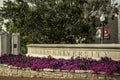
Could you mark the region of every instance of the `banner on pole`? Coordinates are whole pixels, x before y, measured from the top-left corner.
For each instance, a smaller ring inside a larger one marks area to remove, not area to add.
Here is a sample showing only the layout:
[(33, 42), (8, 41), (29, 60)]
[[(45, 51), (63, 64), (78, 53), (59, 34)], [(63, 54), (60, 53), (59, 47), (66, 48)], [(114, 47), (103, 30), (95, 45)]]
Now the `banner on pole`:
[(106, 25), (104, 27), (104, 39), (109, 39), (110, 38), (110, 34), (109, 27), (110, 26)]

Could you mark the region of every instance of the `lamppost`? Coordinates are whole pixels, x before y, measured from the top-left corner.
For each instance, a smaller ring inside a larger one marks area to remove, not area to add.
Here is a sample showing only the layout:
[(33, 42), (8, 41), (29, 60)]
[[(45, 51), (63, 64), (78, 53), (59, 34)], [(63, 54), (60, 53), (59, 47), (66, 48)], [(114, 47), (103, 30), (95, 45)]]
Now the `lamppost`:
[(105, 22), (104, 24), (105, 19), (105, 15), (103, 13), (100, 18), (101, 26), (101, 45), (103, 43), (104, 37), (104, 26)]

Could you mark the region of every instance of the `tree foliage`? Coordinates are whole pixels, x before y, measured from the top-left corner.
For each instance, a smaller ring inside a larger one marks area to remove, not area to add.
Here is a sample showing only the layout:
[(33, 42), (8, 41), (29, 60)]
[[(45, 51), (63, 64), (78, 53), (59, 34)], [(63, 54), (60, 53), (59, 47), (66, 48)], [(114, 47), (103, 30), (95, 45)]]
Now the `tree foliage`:
[[(1, 17), (4, 19), (8, 19), (9, 21), (6, 25), (7, 29), (10, 33), (14, 33), (19, 32), (21, 35), (21, 42), (24, 43), (23, 45), (30, 43), (39, 43), (43, 44), (48, 43), (50, 44), (55, 43), (90, 43), (95, 33), (95, 29), (96, 25), (95, 26), (96, 18), (100, 16), (100, 12), (110, 13), (109, 8), (111, 8), (108, 4), (108, 0), (99, 0), (95, 1), (87, 0), (15, 0), (14, 2), (10, 0), (6, 0), (8, 1), (4, 1), (4, 4), (2, 8), (1, 6), (0, 13)], [(92, 25), (91, 23), (92, 21)]]

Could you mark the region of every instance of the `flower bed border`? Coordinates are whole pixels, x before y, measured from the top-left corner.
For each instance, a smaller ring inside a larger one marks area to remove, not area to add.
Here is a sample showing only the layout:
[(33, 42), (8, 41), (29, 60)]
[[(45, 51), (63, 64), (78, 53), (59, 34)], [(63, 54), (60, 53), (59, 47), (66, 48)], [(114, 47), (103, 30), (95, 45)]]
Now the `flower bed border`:
[(113, 75), (107, 76), (106, 76), (104, 72), (101, 72), (97, 74), (94, 74), (93, 71), (89, 70), (74, 70), (70, 71), (66, 70), (50, 69), (44, 69), (36, 71), (31, 70), (27, 68), (19, 69), (21, 68), (5, 65), (7, 64), (0, 64), (0, 76), (4, 76), (19, 77), (29, 77), (34, 78), (32, 77), (47, 78), (83, 78), (92, 80), (94, 79), (98, 79), (96, 80), (100, 79), (104, 80), (105, 79), (109, 79), (114, 80), (112, 79), (116, 80), (120, 80), (120, 78), (119, 74), (115, 73)]

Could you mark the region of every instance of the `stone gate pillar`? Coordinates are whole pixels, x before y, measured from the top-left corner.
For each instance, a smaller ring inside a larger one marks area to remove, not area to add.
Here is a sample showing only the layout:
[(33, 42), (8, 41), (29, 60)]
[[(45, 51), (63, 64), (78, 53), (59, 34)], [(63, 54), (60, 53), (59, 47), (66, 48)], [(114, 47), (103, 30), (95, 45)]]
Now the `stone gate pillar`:
[(118, 42), (120, 45), (120, 14), (119, 12), (118, 21)]
[(4, 31), (3, 31), (1, 32), (0, 33), (0, 55), (3, 54), (10, 54), (10, 37), (9, 33), (8, 33)]
[(18, 33), (13, 33), (12, 36), (12, 54), (16, 55), (20, 54), (20, 34)]

